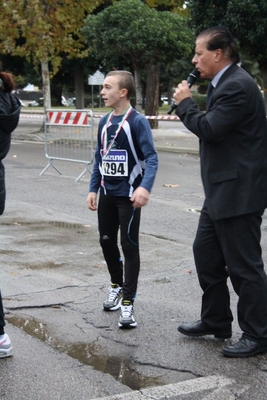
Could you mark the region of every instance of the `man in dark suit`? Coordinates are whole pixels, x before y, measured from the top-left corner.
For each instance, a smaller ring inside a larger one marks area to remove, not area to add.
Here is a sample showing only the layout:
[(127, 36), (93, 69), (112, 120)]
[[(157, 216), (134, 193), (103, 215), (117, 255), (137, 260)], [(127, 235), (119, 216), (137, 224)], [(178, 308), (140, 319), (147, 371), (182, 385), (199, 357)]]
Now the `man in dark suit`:
[(201, 32), (196, 41), (195, 53), (192, 62), (200, 74), (200, 78), (212, 80), (213, 90), (207, 106), (206, 113), (200, 112), (193, 100), (186, 80), (179, 84), (174, 94), (174, 98), (177, 105), (176, 113), (188, 129), (200, 139), (201, 174), (205, 194), (205, 198), (193, 247), (194, 257), (200, 285), (203, 291), (201, 313), (201, 320), (191, 324), (180, 324), (177, 330), (188, 336), (195, 337), (207, 335), (213, 335), (218, 338), (230, 338), (232, 333), (231, 325), (233, 318), (230, 306), (230, 299), (227, 281), (229, 275), (235, 291), (239, 297), (237, 309), (238, 321), (243, 334), (238, 342), (223, 348), (223, 355), (230, 357), (247, 357), (267, 352), (267, 279), (262, 261), (260, 241), (262, 216), (267, 205), (267, 132), (265, 107), (261, 92), (252, 77), (238, 65), (239, 57), (236, 41), (225, 27), (214, 27)]

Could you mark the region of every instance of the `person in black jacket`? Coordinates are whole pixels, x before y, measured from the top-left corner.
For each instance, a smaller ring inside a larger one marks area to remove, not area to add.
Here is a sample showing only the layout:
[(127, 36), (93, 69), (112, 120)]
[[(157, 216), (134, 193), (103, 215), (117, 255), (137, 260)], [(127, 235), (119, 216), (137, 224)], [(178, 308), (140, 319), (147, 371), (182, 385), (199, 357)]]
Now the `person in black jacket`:
[(177, 328), (180, 333), (193, 337), (202, 336), (209, 334), (219, 338), (230, 338), (232, 333), (232, 316), (227, 278), (229, 276), (235, 291), (238, 296), (237, 315), (242, 334), (239, 341), (223, 348), (223, 355), (230, 357), (247, 357), (267, 352), (267, 278), (264, 268), (260, 243), (262, 216), (267, 205), (267, 132), (265, 107), (262, 95), (255, 81), (239, 64), (239, 55), (236, 41), (226, 27), (213, 27), (200, 33), (196, 41), (195, 54), (192, 62), (200, 73), (201, 78), (211, 80), (213, 90), (207, 106), (206, 113), (201, 112), (193, 100), (186, 81), (179, 84), (174, 94), (174, 98), (177, 105), (176, 113), (188, 129), (200, 139), (200, 152), (201, 174), (204, 188), (205, 198), (193, 247), (194, 257), (200, 285), (203, 291), (201, 314), (201, 320), (191, 324), (182, 324)]
[[(18, 124), (21, 106), (19, 101), (12, 93), (15, 87), (12, 75), (5, 72), (0, 72), (0, 215), (3, 214), (5, 207), (6, 192), (5, 185), (5, 169), (2, 160), (5, 158), (9, 151), (11, 142), (11, 133), (14, 131)], [(2, 302), (1, 291), (0, 294), (0, 358), (11, 356), (13, 351), (9, 336), (5, 332), (4, 327), (5, 327), (3, 303)]]

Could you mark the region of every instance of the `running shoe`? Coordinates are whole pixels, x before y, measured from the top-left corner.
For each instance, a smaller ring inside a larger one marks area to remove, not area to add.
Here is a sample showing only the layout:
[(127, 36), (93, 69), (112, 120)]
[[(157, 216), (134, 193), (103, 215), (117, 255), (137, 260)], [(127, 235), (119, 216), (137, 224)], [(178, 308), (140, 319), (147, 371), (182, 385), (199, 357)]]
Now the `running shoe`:
[(0, 336), (0, 358), (3, 358), (11, 356), (13, 353), (13, 351), (11, 343), (9, 336), (6, 333)]
[(120, 308), (121, 303), (122, 299), (122, 287), (116, 284), (111, 284), (111, 285), (108, 289), (108, 293), (107, 298), (104, 302), (103, 305), (103, 309), (106, 311), (114, 311)]
[(118, 326), (123, 329), (130, 328), (135, 328), (137, 325), (137, 323), (134, 318), (133, 313), (133, 305), (131, 301), (127, 300), (123, 300), (121, 305), (121, 309), (119, 321)]

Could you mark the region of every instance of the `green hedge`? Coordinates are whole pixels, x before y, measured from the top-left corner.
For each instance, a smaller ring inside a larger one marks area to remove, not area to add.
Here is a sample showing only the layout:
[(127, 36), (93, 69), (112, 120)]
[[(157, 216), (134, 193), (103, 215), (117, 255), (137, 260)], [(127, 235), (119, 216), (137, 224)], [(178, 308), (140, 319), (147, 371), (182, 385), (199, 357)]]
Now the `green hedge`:
[(192, 93), (193, 99), (196, 103), (201, 111), (205, 111), (206, 109), (206, 101), (207, 95), (205, 94), (200, 94), (196, 92)]
[[(207, 98), (206, 94), (201, 94), (197, 92), (193, 92), (192, 95), (193, 99), (196, 103), (201, 111), (206, 111), (206, 98)], [(168, 111), (170, 107), (169, 105), (163, 105), (159, 108), (159, 112), (160, 112), (164, 113)]]

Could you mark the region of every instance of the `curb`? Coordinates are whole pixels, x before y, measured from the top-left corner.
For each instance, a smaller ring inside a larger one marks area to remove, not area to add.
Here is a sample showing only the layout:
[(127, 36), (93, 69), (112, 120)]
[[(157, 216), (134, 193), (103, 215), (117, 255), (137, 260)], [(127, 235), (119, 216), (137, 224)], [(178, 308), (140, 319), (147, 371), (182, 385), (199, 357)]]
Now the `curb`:
[(188, 154), (199, 155), (199, 150), (195, 149), (184, 148), (180, 147), (169, 147), (159, 146), (155, 146), (156, 150), (158, 151), (174, 153)]
[[(18, 132), (12, 135), (12, 141), (16, 141), (32, 143), (43, 143), (44, 145), (45, 141), (43, 137), (42, 139), (42, 133), (38, 132), (39, 133), (30, 133), (26, 134)], [(174, 146), (170, 147), (166, 146), (158, 145), (155, 142), (155, 147), (158, 152), (168, 152), (173, 153), (188, 154), (199, 155), (199, 151), (198, 149), (182, 147)]]
[[(170, 400), (174, 400), (178, 398), (177, 396), (183, 396), (204, 391), (210, 390), (214, 390), (218, 391), (219, 389), (230, 385), (234, 385), (235, 381), (226, 377), (217, 375), (207, 377), (192, 379), (174, 384), (170, 384), (162, 386), (152, 387), (146, 389), (142, 389), (138, 391), (129, 392), (111, 396), (96, 398), (93, 400), (143, 400), (147, 399), (164, 400), (168, 399)], [(196, 397), (199, 399), (201, 397)]]

